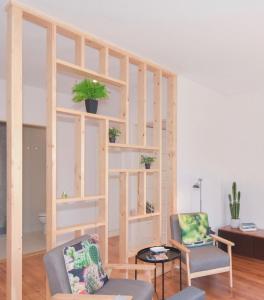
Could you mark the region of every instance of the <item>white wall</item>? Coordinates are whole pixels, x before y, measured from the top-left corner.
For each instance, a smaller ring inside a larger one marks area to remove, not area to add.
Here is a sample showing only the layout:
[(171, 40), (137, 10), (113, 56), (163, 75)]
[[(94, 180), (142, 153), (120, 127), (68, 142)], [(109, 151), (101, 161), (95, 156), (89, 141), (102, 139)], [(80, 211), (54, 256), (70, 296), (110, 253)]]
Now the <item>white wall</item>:
[(232, 181), (236, 180), (242, 193), (241, 206), (241, 221), (255, 221), (259, 227), (264, 227), (263, 211), (264, 207), (263, 196), (264, 192), (263, 177), (264, 161), (263, 157), (264, 143), (261, 134), (264, 123), (263, 113), (264, 111), (263, 94), (247, 95), (232, 97), (226, 97), (182, 77), (179, 77), (178, 88), (178, 205), (180, 212), (199, 211), (199, 192), (192, 189), (192, 186), (199, 177), (203, 178), (203, 210), (209, 213), (210, 223), (214, 228), (230, 222), (230, 216), (227, 195), (231, 188)]

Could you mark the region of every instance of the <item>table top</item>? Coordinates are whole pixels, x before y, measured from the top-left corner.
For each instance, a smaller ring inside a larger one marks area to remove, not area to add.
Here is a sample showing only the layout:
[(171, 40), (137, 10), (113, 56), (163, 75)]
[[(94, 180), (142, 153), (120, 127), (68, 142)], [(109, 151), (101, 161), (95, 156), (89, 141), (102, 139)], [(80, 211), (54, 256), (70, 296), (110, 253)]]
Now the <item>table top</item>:
[(153, 256), (153, 252), (149, 251), (151, 247), (145, 248), (141, 250), (136, 254), (136, 258), (141, 260), (142, 261), (150, 263), (162, 263), (171, 261), (176, 259), (180, 257), (181, 253), (179, 250), (173, 247), (168, 246), (164, 246), (164, 248), (169, 249), (165, 254), (166, 254), (168, 258), (166, 259), (160, 260), (156, 260), (149, 257)]
[(264, 229), (258, 229), (258, 227), (256, 231), (243, 231), (238, 228), (233, 228), (230, 226), (224, 226), (220, 228), (219, 227), (219, 231), (224, 231), (232, 233), (234, 233), (242, 235), (252, 236), (257, 237), (264, 238)]

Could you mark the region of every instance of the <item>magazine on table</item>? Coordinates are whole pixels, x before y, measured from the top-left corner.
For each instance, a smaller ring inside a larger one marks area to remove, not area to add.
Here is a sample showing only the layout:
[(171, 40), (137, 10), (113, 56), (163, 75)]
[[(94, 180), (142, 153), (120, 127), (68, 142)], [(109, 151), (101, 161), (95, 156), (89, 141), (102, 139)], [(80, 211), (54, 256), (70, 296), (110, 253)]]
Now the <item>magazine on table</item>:
[(160, 260), (164, 260), (168, 259), (168, 255), (167, 257), (166, 253), (160, 253), (158, 254), (149, 254), (147, 257), (148, 260), (158, 261)]

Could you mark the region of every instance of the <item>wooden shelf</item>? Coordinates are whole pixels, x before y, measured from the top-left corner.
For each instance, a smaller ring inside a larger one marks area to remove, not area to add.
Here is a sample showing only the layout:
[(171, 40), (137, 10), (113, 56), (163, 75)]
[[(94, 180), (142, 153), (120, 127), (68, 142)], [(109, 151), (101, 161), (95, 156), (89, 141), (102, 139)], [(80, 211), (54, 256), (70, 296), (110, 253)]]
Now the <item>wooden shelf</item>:
[(85, 118), (89, 118), (99, 120), (107, 120), (118, 123), (125, 123), (125, 120), (123, 119), (118, 118), (114, 117), (101, 115), (97, 114), (88, 113), (66, 108), (61, 107), (57, 107), (56, 110), (57, 113), (60, 114), (68, 115), (73, 116), (82, 116), (82, 114)]
[(71, 226), (66, 227), (58, 228), (56, 232), (57, 235), (60, 235), (77, 231), (82, 230), (92, 229), (100, 227), (105, 226), (105, 223), (101, 222), (97, 223), (85, 224), (82, 224)]
[(57, 204), (68, 204), (72, 203), (81, 202), (91, 201), (100, 200), (105, 198), (105, 195), (96, 195), (94, 196), (86, 196), (82, 198), (78, 197), (66, 198), (58, 198), (56, 201)]
[(108, 76), (104, 75), (98, 73), (76, 65), (59, 59), (56, 60), (57, 65), (57, 69), (60, 73), (73, 74), (97, 80), (104, 83), (109, 84), (120, 87), (126, 86), (126, 82), (118, 79), (112, 78)]
[(131, 221), (150, 218), (156, 217), (161, 215), (160, 214), (159, 212), (155, 212), (157, 213), (152, 213), (139, 215), (133, 216), (128, 217), (128, 220)]
[(125, 173), (123, 172), (132, 173), (158, 173), (159, 171), (159, 169), (109, 169), (109, 173)]
[(137, 151), (148, 152), (152, 151), (155, 152), (159, 152), (159, 148), (157, 147), (147, 146), (135, 145), (127, 144), (109, 143), (109, 148), (111, 148), (115, 150), (120, 150)]

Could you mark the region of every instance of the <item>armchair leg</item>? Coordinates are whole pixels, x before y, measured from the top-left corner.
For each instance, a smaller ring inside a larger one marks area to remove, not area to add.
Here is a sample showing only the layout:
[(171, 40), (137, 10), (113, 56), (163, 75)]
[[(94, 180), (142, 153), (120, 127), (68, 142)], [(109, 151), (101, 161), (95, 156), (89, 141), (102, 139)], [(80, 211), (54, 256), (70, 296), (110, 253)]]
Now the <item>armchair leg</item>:
[(230, 288), (234, 287), (233, 286), (233, 279), (232, 264), (232, 249), (231, 245), (228, 245), (228, 251), (230, 262), (230, 269), (229, 274)]
[(233, 288), (233, 275), (232, 268), (231, 266), (229, 273), (230, 289), (231, 288)]
[(186, 253), (186, 268), (187, 278), (187, 282), (188, 286), (191, 286), (191, 282), (190, 269), (190, 262), (189, 253)]
[(187, 283), (190, 288), (191, 285), (191, 280), (189, 272), (187, 272)]

